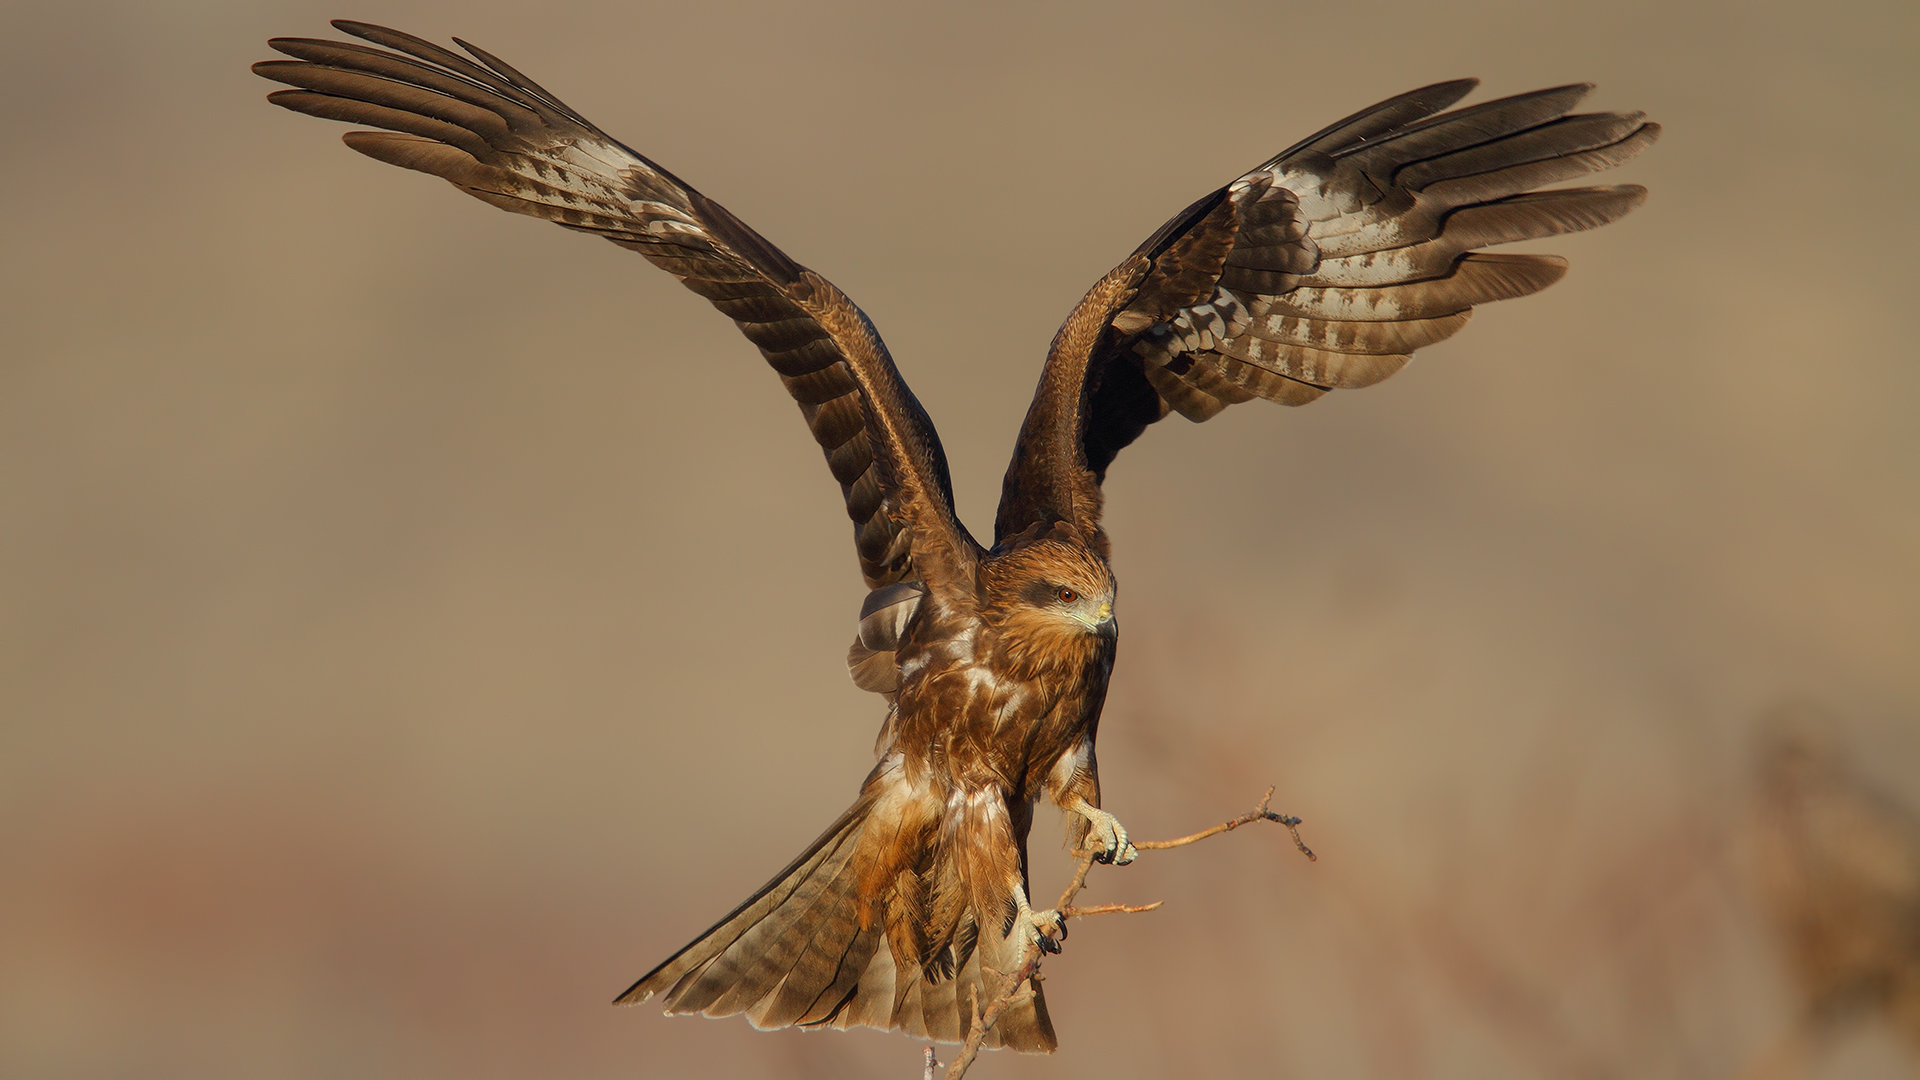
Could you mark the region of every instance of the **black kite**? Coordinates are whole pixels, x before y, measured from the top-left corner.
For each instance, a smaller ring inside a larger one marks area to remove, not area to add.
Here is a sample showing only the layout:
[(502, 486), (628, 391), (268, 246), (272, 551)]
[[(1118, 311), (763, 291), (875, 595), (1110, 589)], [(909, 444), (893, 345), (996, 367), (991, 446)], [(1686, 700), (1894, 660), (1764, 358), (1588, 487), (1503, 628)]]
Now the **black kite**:
[[(509, 65), (462, 41), (467, 57), (393, 30), (341, 20), (334, 27), (370, 44), (277, 38), (271, 47), (295, 59), (256, 64), (258, 74), (291, 86), (270, 99), (292, 110), (381, 129), (346, 133), (347, 145), (375, 159), (438, 176), (489, 204), (594, 234), (641, 253), (732, 318), (785, 382), (842, 488), (868, 593), (849, 660), (855, 682), (890, 701), (874, 767), (853, 806), (795, 861), (734, 912), (619, 996), (624, 1003), (662, 995), (670, 1013), (745, 1014), (758, 1027), (869, 1025), (947, 1042), (964, 1039), (985, 972), (1007, 971), (1032, 941), (1051, 946), (1059, 916), (1028, 905), (1025, 840), (1042, 794), (1068, 812), (1074, 836), (1117, 864), (1134, 856), (1125, 828), (1101, 808), (1093, 742), (1117, 642), (1100, 484), (1116, 454), (1171, 411), (1196, 422), (1255, 397), (1298, 406), (1334, 389), (1370, 386), (1405, 366), (1413, 350), (1459, 331), (1476, 304), (1534, 293), (1561, 278), (1567, 264), (1554, 256), (1480, 254), (1481, 247), (1598, 227), (1642, 202), (1640, 186), (1535, 190), (1624, 162), (1650, 145), (1660, 130), (1637, 114), (1570, 113), (1590, 87), (1563, 86), (1442, 113), (1477, 85), (1466, 79), (1420, 88), (1357, 112), (1275, 156), (1177, 214), (1093, 287), (1056, 334), (1005, 480), (991, 547), (981, 545), (956, 518), (942, 445), (867, 317), (843, 293), (665, 169), (618, 142)], [(989, 1044), (1042, 1053), (1056, 1045), (1042, 994), (1029, 982), (990, 1034)]]

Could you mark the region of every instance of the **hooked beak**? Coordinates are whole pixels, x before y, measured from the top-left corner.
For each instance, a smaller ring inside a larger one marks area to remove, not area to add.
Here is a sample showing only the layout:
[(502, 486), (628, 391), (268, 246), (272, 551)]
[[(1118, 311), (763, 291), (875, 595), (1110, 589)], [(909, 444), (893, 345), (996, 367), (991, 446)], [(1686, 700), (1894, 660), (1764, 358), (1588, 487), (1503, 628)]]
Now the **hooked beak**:
[(1111, 639), (1117, 638), (1117, 621), (1114, 616), (1111, 602), (1102, 605), (1097, 613), (1097, 619), (1092, 628), (1096, 635)]

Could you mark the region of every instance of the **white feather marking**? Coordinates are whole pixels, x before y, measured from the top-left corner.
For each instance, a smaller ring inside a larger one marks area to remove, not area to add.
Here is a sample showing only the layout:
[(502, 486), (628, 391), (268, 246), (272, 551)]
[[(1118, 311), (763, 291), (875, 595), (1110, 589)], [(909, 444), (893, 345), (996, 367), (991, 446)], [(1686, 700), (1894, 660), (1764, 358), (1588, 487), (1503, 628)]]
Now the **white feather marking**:
[(662, 218), (647, 222), (645, 231), (649, 234), (658, 236), (670, 234), (695, 236), (705, 238), (704, 230), (695, 225), (668, 218)]
[(1077, 777), (1083, 773), (1090, 757), (1091, 745), (1083, 738), (1071, 749), (1057, 760), (1050, 771), (1049, 778), (1049, 788), (1055, 792), (1062, 792), (1071, 786)]
[(997, 733), (1019, 709), (1025, 702), (1027, 698), (1025, 690), (1016, 685), (1010, 692), (995, 716), (994, 731)]
[(1288, 295), (1286, 300), (1295, 307), (1314, 310), (1320, 317), (1329, 319), (1348, 318), (1377, 321), (1399, 319), (1402, 309), (1397, 300), (1382, 295), (1384, 290), (1337, 288), (1303, 287)]

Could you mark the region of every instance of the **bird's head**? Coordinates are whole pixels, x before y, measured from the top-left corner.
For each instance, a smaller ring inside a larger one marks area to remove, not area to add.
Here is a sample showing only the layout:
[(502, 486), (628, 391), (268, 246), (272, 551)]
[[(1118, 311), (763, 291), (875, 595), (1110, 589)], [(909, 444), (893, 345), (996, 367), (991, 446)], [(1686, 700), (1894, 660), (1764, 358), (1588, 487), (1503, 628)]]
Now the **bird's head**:
[(1051, 539), (1024, 544), (993, 559), (983, 569), (988, 618), (1036, 644), (1090, 638), (1112, 639), (1118, 635), (1114, 611), (1116, 584), (1111, 571), (1096, 554), (1079, 545)]

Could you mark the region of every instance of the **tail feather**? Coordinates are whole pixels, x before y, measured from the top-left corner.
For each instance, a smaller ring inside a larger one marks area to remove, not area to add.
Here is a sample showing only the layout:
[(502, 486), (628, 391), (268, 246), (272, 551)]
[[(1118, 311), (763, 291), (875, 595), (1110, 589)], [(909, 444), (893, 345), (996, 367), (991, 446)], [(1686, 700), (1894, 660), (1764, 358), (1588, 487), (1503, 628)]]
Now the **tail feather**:
[[(725, 1016), (748, 1010), (767, 999), (796, 971), (823, 932), (838, 932), (830, 923), (843, 914), (849, 879), (856, 876), (857, 844), (842, 836), (829, 856), (822, 861), (778, 909), (753, 925), (698, 972), (697, 980), (675, 990), (673, 1011)], [(756, 1025), (777, 1027), (783, 1024), (764, 1024), (756, 1017)]]
[[(810, 928), (803, 921), (795, 926), (807, 936), (804, 948), (784, 974), (748, 1013), (749, 1020), (761, 1028), (782, 1028), (806, 1021), (823, 1000), (827, 999), (823, 1014), (831, 1011), (855, 981), (879, 939), (878, 927), (863, 927), (853, 904), (820, 904), (828, 910), (814, 912)], [(853, 953), (863, 945), (865, 954), (852, 967), (851, 979), (841, 975)], [(836, 890), (828, 899), (844, 901), (847, 892)], [(833, 988), (844, 980), (846, 984), (836, 994)]]
[[(943, 1042), (961, 1042), (969, 1035), (975, 1004), (983, 1010), (1017, 963), (1023, 943), (1000, 934), (997, 918), (973, 940), (938, 940), (937, 949), (950, 957), (951, 971), (929, 971), (924, 952), (925, 901), (921, 875), (943, 877), (950, 868), (916, 865), (929, 857), (924, 844), (905, 841), (930, 835), (915, 806), (897, 797), (885, 774), (875, 773), (860, 799), (797, 859), (738, 908), (619, 996), (617, 1004), (634, 1004), (660, 994), (669, 1013), (698, 1013), (716, 1017), (742, 1014), (758, 1028), (870, 1026)], [(1057, 1044), (1042, 996), (1031, 982), (1021, 988), (989, 1034), (985, 1045), (1035, 1053), (1050, 1052)]]
[[(1022, 962), (1021, 948), (1004, 938), (993, 936), (994, 948), (975, 949), (952, 977), (935, 982), (920, 978), (913, 981), (897, 1008), (891, 1025), (913, 1036), (940, 1042), (963, 1042), (970, 1032), (975, 1007), (984, 1012), (993, 996), (1001, 991), (1009, 974)], [(1058, 1045), (1042, 991), (1031, 982), (1026, 982), (1014, 994), (984, 1041), (988, 1048), (1006, 1047), (1028, 1053), (1049, 1053)]]
[(794, 893), (833, 852), (837, 841), (843, 839), (849, 823), (862, 809), (857, 803), (805, 851), (752, 896), (700, 936), (644, 976), (615, 999), (615, 1004), (634, 1004), (647, 1000), (657, 993), (676, 991), (683, 977), (716, 957), (743, 934), (791, 899)]

